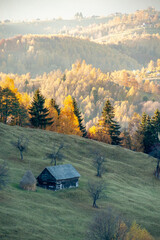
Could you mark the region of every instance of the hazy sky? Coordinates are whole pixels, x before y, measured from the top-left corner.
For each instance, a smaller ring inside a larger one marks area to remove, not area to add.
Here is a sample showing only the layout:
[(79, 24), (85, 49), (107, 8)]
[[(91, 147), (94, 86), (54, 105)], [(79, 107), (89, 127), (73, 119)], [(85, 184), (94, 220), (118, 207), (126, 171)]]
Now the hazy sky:
[(61, 17), (65, 19), (72, 18), (76, 12), (82, 12), (84, 16), (101, 15), (107, 15), (111, 13), (120, 12), (124, 13), (133, 12), (138, 9), (145, 9), (151, 6), (155, 7), (158, 10), (160, 10), (160, 0), (0, 0), (0, 20), (10, 19), (11, 20), (15, 20), (34, 19), (38, 18), (43, 19), (51, 19)]

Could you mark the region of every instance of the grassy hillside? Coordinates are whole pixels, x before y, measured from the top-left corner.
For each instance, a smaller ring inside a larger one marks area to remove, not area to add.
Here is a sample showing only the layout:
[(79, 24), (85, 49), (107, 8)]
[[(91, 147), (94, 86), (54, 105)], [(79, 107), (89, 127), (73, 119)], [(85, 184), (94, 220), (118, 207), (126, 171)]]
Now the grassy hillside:
[[(132, 221), (134, 219), (154, 235), (158, 240), (160, 235), (160, 230), (159, 226), (160, 218), (160, 207), (159, 203), (160, 195), (160, 182), (155, 179), (153, 175), (153, 171), (155, 164), (155, 160), (144, 154), (130, 151), (117, 146), (112, 146), (75, 136), (69, 136), (41, 130), (30, 129), (26, 129), (18, 127), (12, 127), (0, 124), (0, 144), (1, 148), (0, 155), (0, 162), (6, 160), (9, 166), (9, 183), (7, 188), (0, 192), (0, 240), (17, 240), (21, 239), (33, 240), (37, 239), (42, 240), (51, 240), (55, 239), (60, 240), (78, 240), (83, 239), (88, 225), (94, 214), (100, 210), (91, 208), (91, 200), (86, 190), (88, 179), (96, 179), (95, 175), (95, 171), (92, 165), (93, 152), (97, 150), (101, 151), (105, 156), (107, 160), (106, 165), (107, 171), (102, 178), (107, 185), (107, 192), (108, 198), (98, 202), (101, 209), (105, 209), (110, 205), (119, 212), (124, 214), (124, 216)], [(29, 167), (36, 177), (46, 166), (50, 165), (48, 159), (44, 160), (45, 155), (54, 145), (58, 146), (62, 141), (65, 146), (63, 151), (64, 155), (64, 159), (63, 163), (71, 163), (78, 170), (81, 175), (78, 189), (69, 189), (56, 192), (39, 188), (34, 192), (23, 191), (19, 187), (19, 183), (23, 175)], [(20, 161), (19, 153), (14, 148), (10, 142), (16, 141), (17, 137), (22, 134), (29, 138), (29, 148), (27, 153), (24, 153), (24, 162)]]

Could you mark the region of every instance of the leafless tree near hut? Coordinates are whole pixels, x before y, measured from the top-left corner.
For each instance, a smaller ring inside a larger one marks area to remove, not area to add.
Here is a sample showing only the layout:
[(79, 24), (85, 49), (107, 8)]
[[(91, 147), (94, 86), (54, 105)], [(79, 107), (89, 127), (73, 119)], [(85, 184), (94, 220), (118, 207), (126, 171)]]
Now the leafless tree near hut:
[(106, 189), (106, 186), (103, 181), (89, 181), (88, 184), (88, 190), (89, 194), (91, 197), (93, 201), (92, 207), (93, 206), (94, 208), (98, 208), (97, 203), (96, 205), (97, 200), (104, 198), (106, 198), (106, 194), (105, 196), (104, 190)]
[(50, 163), (52, 166), (53, 162), (55, 167), (57, 165), (57, 161), (62, 161), (63, 157), (63, 154), (59, 151), (62, 151), (60, 150), (64, 148), (64, 144), (62, 142), (58, 148), (54, 147), (56, 146), (54, 145), (51, 153), (46, 153), (46, 158), (49, 158), (51, 160)]
[(16, 148), (17, 149), (19, 150), (21, 159), (23, 162), (23, 152), (26, 152), (28, 148), (29, 139), (27, 138), (23, 135), (19, 136), (16, 142), (12, 142), (12, 143)]
[(97, 177), (102, 177), (102, 175), (105, 171), (106, 170), (104, 165), (105, 161), (106, 163), (104, 155), (97, 151), (94, 153), (93, 161), (93, 165), (96, 169), (97, 173), (96, 174)]
[(108, 208), (106, 212), (99, 212), (94, 218), (88, 229), (88, 230), (86, 234), (86, 240), (125, 240), (128, 229), (127, 225), (121, 216), (115, 214), (111, 208)]
[(1, 164), (0, 165), (0, 189), (1, 189), (6, 185), (8, 176), (8, 167), (5, 161)]

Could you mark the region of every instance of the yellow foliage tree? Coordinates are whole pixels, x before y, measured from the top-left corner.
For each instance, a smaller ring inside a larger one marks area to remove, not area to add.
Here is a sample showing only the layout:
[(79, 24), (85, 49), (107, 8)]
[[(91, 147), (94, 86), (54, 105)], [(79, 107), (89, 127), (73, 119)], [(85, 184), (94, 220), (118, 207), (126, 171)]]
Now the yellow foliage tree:
[(97, 126), (92, 126), (88, 131), (88, 137), (95, 140), (102, 142), (104, 142), (108, 144), (111, 144), (112, 141), (110, 136), (109, 133), (109, 128), (108, 130), (106, 126), (106, 128), (102, 128), (102, 124), (101, 120), (99, 120), (99, 124), (95, 125)]
[(59, 117), (59, 123), (58, 132), (66, 134), (77, 135), (82, 136), (82, 132), (80, 131), (78, 119), (74, 113), (74, 109), (72, 97), (70, 95), (66, 97), (64, 101), (64, 106), (61, 110)]
[(154, 238), (148, 233), (146, 229), (141, 228), (138, 224), (135, 223), (137, 222), (133, 222), (133, 223), (128, 233), (127, 232), (126, 240), (154, 240)]
[(13, 92), (14, 92), (20, 104), (22, 103), (22, 97), (21, 93), (19, 93), (17, 88), (15, 88), (14, 80), (8, 77), (7, 76), (4, 82), (1, 82), (1, 87), (3, 88), (7, 88), (11, 90)]
[(58, 132), (56, 131), (60, 132), (59, 129), (60, 131), (59, 126), (59, 118), (58, 113), (56, 109), (50, 105), (49, 105), (48, 109), (49, 107), (49, 118), (52, 118), (53, 119), (53, 123), (51, 125), (46, 127), (46, 129), (51, 131)]

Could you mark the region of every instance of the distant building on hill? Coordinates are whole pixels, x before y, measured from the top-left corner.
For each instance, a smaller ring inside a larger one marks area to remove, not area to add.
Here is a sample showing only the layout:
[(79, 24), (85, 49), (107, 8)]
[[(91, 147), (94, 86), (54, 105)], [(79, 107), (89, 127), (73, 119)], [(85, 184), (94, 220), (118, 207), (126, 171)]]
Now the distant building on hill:
[(65, 165), (50, 166), (45, 168), (42, 172), (37, 178), (38, 187), (39, 186), (45, 188), (54, 190), (58, 190), (66, 188), (78, 187), (78, 182), (80, 175), (74, 167), (70, 164), (63, 164)]

